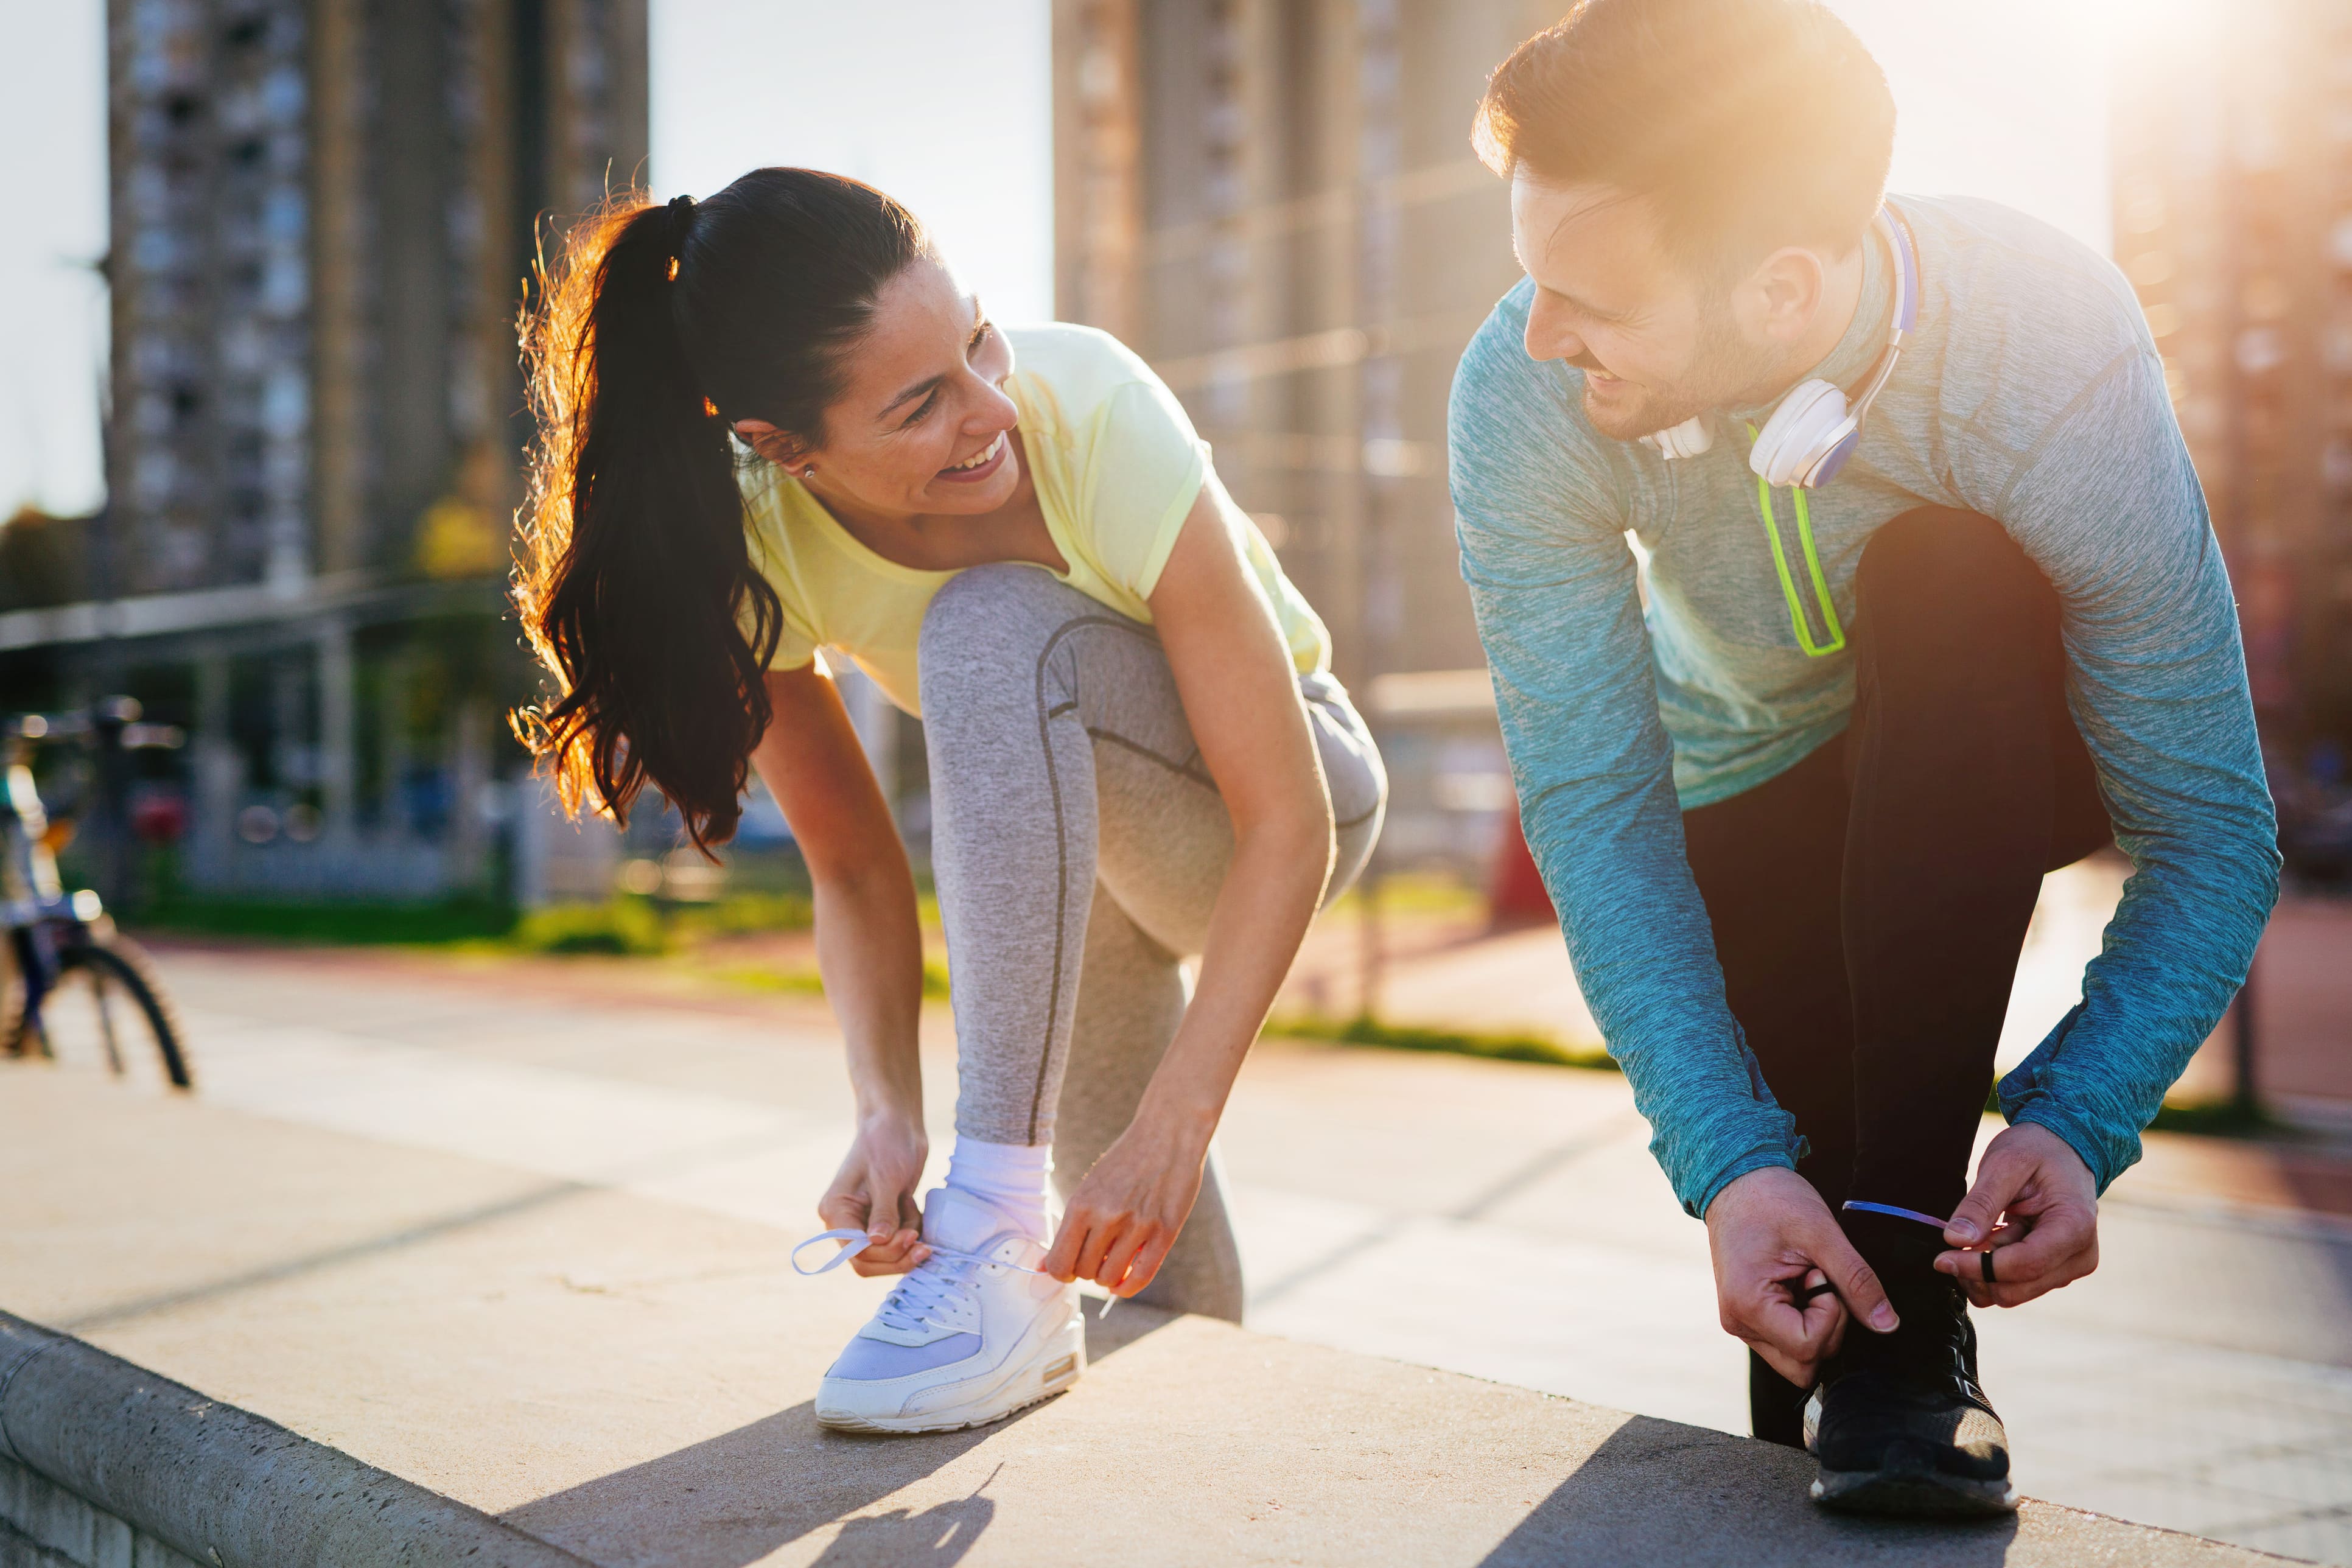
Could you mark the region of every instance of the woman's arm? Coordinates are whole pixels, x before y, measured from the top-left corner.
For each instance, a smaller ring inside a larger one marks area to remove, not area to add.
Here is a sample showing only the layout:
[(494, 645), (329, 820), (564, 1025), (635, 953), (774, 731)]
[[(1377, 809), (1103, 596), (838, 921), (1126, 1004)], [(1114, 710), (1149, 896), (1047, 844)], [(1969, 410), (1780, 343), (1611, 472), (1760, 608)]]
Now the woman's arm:
[(1195, 502), (1149, 602), (1196, 742), (1232, 817), (1235, 838), (1234, 860), (1212, 910), (1196, 992), (1129, 1129), (1102, 1156), (1076, 1194), (1043, 1268), (1059, 1277), (1088, 1277), (1127, 1296), (1144, 1289), (1160, 1267), (1197, 1197), (1208, 1145), (1243, 1060), (1256, 1037), (1320, 900), (1334, 855), (1334, 830), (1328, 798), (1289, 651), (1221, 515), (1213, 484)]
[(751, 756), (751, 763), (782, 810), (812, 874), (818, 963), (825, 991), (844, 1034), (856, 1103), (857, 1131), (849, 1155), (817, 1206), (826, 1226), (866, 1229), (877, 1240), (850, 1263), (859, 1274), (899, 1273), (921, 1259), (916, 1194), (927, 1155), (918, 1045), (921, 958), (914, 886), (904, 847), (834, 682), (810, 667), (765, 677), (774, 718)]

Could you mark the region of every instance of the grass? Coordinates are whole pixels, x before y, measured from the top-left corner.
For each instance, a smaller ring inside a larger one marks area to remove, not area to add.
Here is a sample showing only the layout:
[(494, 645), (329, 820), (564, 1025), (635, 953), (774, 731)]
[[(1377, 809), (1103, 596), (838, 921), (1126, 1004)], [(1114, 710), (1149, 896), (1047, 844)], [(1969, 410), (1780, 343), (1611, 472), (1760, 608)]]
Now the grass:
[(594, 953), (630, 956), (654, 956), (668, 952), (676, 940), (670, 928), (648, 900), (616, 898), (601, 904), (554, 905), (525, 914), (507, 934), (502, 945), (528, 952), (560, 954)]
[(1264, 1032), (1266, 1036), (1329, 1041), (1385, 1048), (1439, 1053), (1614, 1072), (1618, 1065), (1606, 1052), (1596, 1047), (1569, 1046), (1549, 1037), (1532, 1033), (1451, 1030), (1391, 1024), (1365, 1016), (1344, 1021), (1307, 1015), (1289, 1015), (1270, 1021)]
[[(2278, 1136), (2290, 1129), (2259, 1103), (2230, 1099), (2182, 1102), (2166, 1100), (2147, 1131), (2225, 1138), (2252, 1139)], [(1989, 1091), (1984, 1108), (1986, 1115), (2001, 1115), (1997, 1085)]]
[[(1486, 907), (1484, 891), (1458, 878), (1433, 873), (1407, 872), (1384, 875), (1378, 880), (1377, 903), (1383, 915), (1461, 917), (1483, 920)], [(1363, 901), (1365, 889), (1360, 880), (1322, 912), (1324, 921), (1356, 917)]]
[(180, 933), (267, 938), (327, 945), (459, 946), (483, 951), (656, 956), (712, 938), (809, 928), (814, 911), (806, 896), (788, 893), (740, 893), (708, 904), (667, 902), (622, 895), (598, 904), (560, 904), (525, 912), (491, 899), (466, 899), (415, 903), (352, 900), (278, 901), (176, 899), (156, 901), (131, 917), (137, 927)]
[[(824, 989), (821, 973), (814, 968), (779, 969), (758, 965), (732, 965), (710, 970), (713, 978), (747, 990), (772, 993), (823, 995)], [(949, 975), (944, 966), (927, 960), (923, 965), (921, 989), (925, 998), (940, 999), (949, 996)]]
[(2230, 1099), (2183, 1103), (2165, 1102), (2150, 1125), (2150, 1131), (2242, 1139), (2273, 1136), (2287, 1131), (2287, 1127), (2259, 1103)]

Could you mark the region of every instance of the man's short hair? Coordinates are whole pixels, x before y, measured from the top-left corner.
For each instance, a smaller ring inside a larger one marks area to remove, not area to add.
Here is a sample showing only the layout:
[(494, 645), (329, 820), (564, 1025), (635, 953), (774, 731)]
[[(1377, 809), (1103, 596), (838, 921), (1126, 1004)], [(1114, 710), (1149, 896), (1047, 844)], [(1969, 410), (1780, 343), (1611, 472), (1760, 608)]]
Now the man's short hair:
[(1561, 21), (1521, 44), (1492, 74), (1473, 130), (1479, 157), (1506, 178), (1522, 171), (1549, 185), (1604, 184), (1652, 201), (1672, 253), (1696, 269), (1745, 268), (1783, 245), (1818, 246), (1841, 255), (1860, 239), (1882, 198), (1892, 149), (1895, 109), (1882, 70), (1850, 28), (1818, 0), (1581, 0)]

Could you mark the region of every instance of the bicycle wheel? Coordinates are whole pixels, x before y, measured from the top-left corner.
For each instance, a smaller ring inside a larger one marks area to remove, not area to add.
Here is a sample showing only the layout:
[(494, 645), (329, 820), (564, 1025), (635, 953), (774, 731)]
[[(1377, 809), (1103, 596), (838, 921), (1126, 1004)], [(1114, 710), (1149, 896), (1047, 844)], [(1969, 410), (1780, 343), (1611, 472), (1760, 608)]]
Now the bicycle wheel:
[(23, 1028), (25, 989), (16, 932), (12, 930), (0, 930), (0, 1058), (26, 1055), (33, 1043), (26, 1037)]
[[(110, 1065), (118, 1074), (123, 1070), (124, 1024), (135, 1017), (152, 1037), (166, 1076), (175, 1088), (189, 1089), (193, 1083), (182, 1044), (184, 1034), (148, 956), (130, 939), (115, 934), (68, 948), (59, 956), (63, 973), (84, 973), (91, 984), (101, 1037)], [(117, 996), (127, 996), (133, 1006), (127, 1012), (116, 1005)]]

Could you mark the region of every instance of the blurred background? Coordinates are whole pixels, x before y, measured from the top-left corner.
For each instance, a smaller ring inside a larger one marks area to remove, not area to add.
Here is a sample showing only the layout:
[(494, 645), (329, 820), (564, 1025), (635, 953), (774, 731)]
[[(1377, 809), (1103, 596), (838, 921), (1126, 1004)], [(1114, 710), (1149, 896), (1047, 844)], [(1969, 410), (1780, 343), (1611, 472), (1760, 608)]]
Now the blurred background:
[[(711, 866), (652, 807), (624, 833), (556, 814), (505, 721), (540, 689), (503, 601), (527, 426), (513, 331), (532, 257), (610, 189), (709, 195), (751, 166), (814, 163), (874, 181), (921, 213), (998, 320), (1074, 319), (1119, 333), (1183, 398), (1228, 481), (1323, 615), (1391, 766), (1395, 805), (1374, 870), (1311, 934), (1222, 1127), (1257, 1325), (1277, 1333), (1741, 1430), (1740, 1351), (1714, 1320), (1703, 1234), (1673, 1204), (1583, 1004), (1523, 845), (1454, 547), (1444, 456), (1445, 399), (1460, 347), (1515, 278), (1504, 185), (1472, 159), (1466, 132), (1486, 72), (1564, 0), (49, 0), (0, 23), (0, 159), (11, 201), (0, 273), (0, 715), (124, 698), (101, 731), (135, 750), (44, 744), (6, 784), (50, 806), (70, 889), (95, 889), (152, 954), (146, 973), (180, 1017), (201, 1100), (167, 1126), (14, 1064), (16, 1184), (49, 1218), (0, 1226), (0, 1304), (68, 1322), (114, 1303), (113, 1163), (132, 1138), (164, 1177), (136, 1198), (142, 1224), (253, 1244), (225, 1277), (268, 1282), (313, 1246), (284, 1193), (224, 1177), (257, 1126), (334, 1132), (372, 1194), (399, 1193), (390, 1152), (436, 1151), (803, 1231), (849, 1111), (814, 961), (805, 871), (770, 800)], [(2005, 201), (2115, 258), (2142, 298), (2233, 575), (2289, 877), (2248, 986), (2103, 1205), (2101, 1274), (2027, 1313), (1985, 1315), (1986, 1352), (2034, 1496), (2352, 1564), (2352, 0), (1834, 0), (1886, 68), (1901, 110), (1893, 188)], [(2072, 1005), (2129, 868), (2107, 855), (2046, 879), (1998, 1054), (2012, 1064)], [(175, 1344), (269, 1344), (272, 1376), (296, 1382), (389, 1321), (239, 1289)], [(921, 876), (929, 820), (922, 731), (850, 675), (845, 691)], [(158, 1075), (152, 1057), (121, 1052), (96, 983), (41, 1016), (59, 1066)], [(202, 1296), (159, 1261), (132, 1294), (167, 1305)], [(928, 1082), (949, 1085), (948, 1018), (931, 1008)], [(927, 996), (944, 994), (946, 952), (927, 901)], [(0, 946), (0, 1042), (23, 993)], [(173, 1360), (199, 1387), (244, 1375)]]
[[(526, 440), (512, 326), (532, 255), (610, 188), (706, 194), (761, 163), (826, 165), (879, 183), (922, 213), (999, 319), (1091, 321), (1135, 345), (1185, 401), (1228, 480), (1327, 618), (1392, 763), (1396, 798), (1375, 884), (1405, 914), (1431, 900), (1499, 924), (1547, 915), (1523, 852), (1454, 542), (1444, 470), (1444, 402), (1459, 347), (1513, 279), (1504, 186), (1470, 157), (1466, 125), (1487, 69), (1557, 7), (1518, 0), (928, 0), (869, 7), (773, 0), (66, 0), (13, 12), (0, 69), (0, 137), (16, 200), (0, 278), (0, 709), (63, 707), (121, 691), (186, 741), (142, 752), (118, 800), (52, 758), (48, 787), (89, 795), (73, 868), (119, 908), (160, 923), (344, 925), (369, 909), (494, 931), (546, 905), (647, 897), (665, 906), (795, 889), (800, 871), (780, 814), (761, 798), (718, 868), (677, 850), (675, 823), (648, 809), (625, 836), (557, 819), (504, 721), (538, 687), (501, 599)], [(2070, 0), (2051, 4), (1843, 0), (1902, 105), (1895, 189), (1983, 195), (2030, 210), (2116, 258), (2141, 290), (2232, 570), (2295, 884), (2323, 894), (2352, 873), (2352, 7), (2335, 0)], [(852, 706), (919, 864), (927, 820), (920, 728), (850, 679)], [(1374, 930), (1318, 996), (1337, 1012), (1369, 1011), (1390, 946)]]

